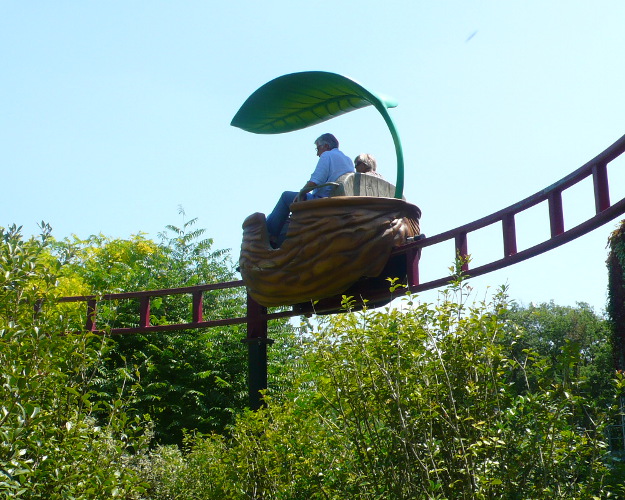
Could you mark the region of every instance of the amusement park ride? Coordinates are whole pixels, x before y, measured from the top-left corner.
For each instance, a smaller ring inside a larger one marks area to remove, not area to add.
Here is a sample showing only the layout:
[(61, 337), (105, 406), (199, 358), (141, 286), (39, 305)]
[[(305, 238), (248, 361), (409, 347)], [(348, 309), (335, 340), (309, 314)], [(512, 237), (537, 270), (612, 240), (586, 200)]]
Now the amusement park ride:
[[(266, 336), (268, 320), (301, 315), (339, 313), (343, 295), (366, 299), (369, 308), (384, 305), (391, 300), (388, 278), (397, 278), (406, 286), (393, 292), (395, 297), (402, 293), (423, 291), (444, 286), (451, 279), (448, 275), (422, 284), (419, 279), (419, 258), (424, 249), (453, 239), (456, 256), (468, 257), (468, 234), (490, 225), (501, 224), (503, 249), (501, 258), (472, 269), (466, 261), (462, 267), (469, 277), (479, 276), (525, 260), (562, 245), (593, 230), (625, 213), (625, 198), (611, 205), (609, 193), (608, 164), (625, 152), (625, 135), (590, 161), (560, 180), (533, 195), (488, 216), (427, 238), (419, 233), (420, 209), (403, 199), (404, 165), (401, 143), (388, 109), (398, 105), (394, 100), (371, 92), (355, 81), (337, 74), (316, 71), (290, 74), (276, 78), (256, 90), (245, 102), (232, 120), (232, 125), (253, 133), (278, 134), (297, 130), (320, 123), (345, 113), (372, 105), (381, 113), (393, 137), (397, 158), (397, 179), (394, 185), (365, 174), (347, 174), (331, 184), (334, 191), (330, 197), (294, 203), (285, 240), (278, 249), (270, 246), (263, 213), (253, 214), (245, 220), (239, 267), (243, 280), (181, 288), (62, 298), (63, 302), (86, 302), (86, 331), (97, 332), (97, 305), (99, 301), (114, 301), (132, 298), (140, 300), (136, 327), (109, 329), (110, 334), (145, 333), (215, 327), (247, 322), (247, 337), (242, 341), (248, 344), (250, 408), (258, 408), (262, 402), (260, 391), (267, 388), (267, 345), (273, 341)], [(202, 304), (204, 292), (245, 286), (247, 293), (247, 316), (205, 321)], [(595, 215), (575, 227), (565, 228), (562, 193), (589, 176), (593, 179)], [(550, 238), (523, 250), (517, 247), (515, 215), (542, 203), (548, 204)], [(150, 321), (150, 302), (151, 298), (181, 294), (192, 295), (192, 316), (189, 323), (151, 326)], [(269, 313), (268, 307), (279, 308)]]

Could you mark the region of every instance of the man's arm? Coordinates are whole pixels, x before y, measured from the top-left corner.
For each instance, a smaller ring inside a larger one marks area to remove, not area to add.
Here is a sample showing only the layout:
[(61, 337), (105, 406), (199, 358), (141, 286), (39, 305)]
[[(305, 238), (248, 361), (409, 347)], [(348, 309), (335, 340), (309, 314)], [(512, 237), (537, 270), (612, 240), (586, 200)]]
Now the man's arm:
[[(308, 181), (300, 191), (304, 191), (310, 188), (313, 188), (317, 186), (317, 184), (311, 181)], [(294, 202), (303, 201), (300, 197), (300, 196), (299, 192), (298, 195), (295, 197)]]

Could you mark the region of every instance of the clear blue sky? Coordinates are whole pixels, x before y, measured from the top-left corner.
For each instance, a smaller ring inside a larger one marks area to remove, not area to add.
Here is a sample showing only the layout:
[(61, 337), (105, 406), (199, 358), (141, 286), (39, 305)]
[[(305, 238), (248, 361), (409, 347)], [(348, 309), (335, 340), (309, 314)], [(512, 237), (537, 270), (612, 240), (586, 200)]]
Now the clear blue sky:
[[(20, 2), (0, 0), (1, 79), (0, 150), (2, 169), (0, 225), (21, 224), (27, 234), (35, 233), (40, 219), (53, 225), (55, 237), (98, 234), (121, 238), (142, 231), (155, 238), (167, 223), (180, 224), (179, 204), (214, 238), (216, 248), (231, 248), (237, 260), (243, 220), (249, 213), (270, 211), (282, 189), (299, 190), (316, 163), (313, 140), (324, 131), (335, 133), (349, 157), (365, 151), (376, 155), (381, 174), (394, 178), (395, 156), (391, 137), (380, 115), (370, 107), (292, 134), (260, 137), (229, 126), (230, 120), (250, 93), (274, 77), (297, 71), (322, 70), (348, 75), (372, 90), (395, 97), (400, 106), (391, 111), (403, 142), (406, 161), (405, 196), (423, 210), (422, 230), (430, 236), (492, 213), (542, 189), (577, 168), (625, 134), (625, 1), (574, 1), (331, 1), (304, 2), (285, 0), (224, 2), (196, 1)], [(473, 281), (479, 293), (508, 282), (511, 296), (524, 304), (551, 300), (567, 306), (584, 300), (600, 311), (606, 304), (606, 239), (617, 224), (612, 223), (560, 249)], [(564, 201), (566, 227), (581, 222), (594, 211), (589, 182)], [(532, 211), (516, 222), (520, 249), (548, 232), (545, 209)], [(453, 248), (448, 251), (423, 251), (422, 273), (426, 279), (439, 277), (452, 262)], [(499, 254), (501, 246), (498, 229), (468, 242), (476, 263)], [(613, 202), (625, 196), (625, 160), (609, 169)], [(424, 300), (436, 300), (434, 292), (422, 295)]]

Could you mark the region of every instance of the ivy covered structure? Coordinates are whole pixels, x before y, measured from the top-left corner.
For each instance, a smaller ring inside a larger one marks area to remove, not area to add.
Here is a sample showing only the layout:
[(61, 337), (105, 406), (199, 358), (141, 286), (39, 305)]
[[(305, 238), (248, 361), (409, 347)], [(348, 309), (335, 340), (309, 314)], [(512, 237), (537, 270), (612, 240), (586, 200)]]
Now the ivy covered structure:
[(610, 250), (607, 261), (608, 272), (609, 276), (608, 287), (608, 300), (607, 311), (611, 327), (612, 335), (611, 340), (613, 349), (615, 369), (622, 371), (625, 370), (625, 219), (620, 224), (620, 225), (610, 236), (608, 241)]
[[(610, 249), (607, 261), (608, 273), (608, 298), (607, 311), (611, 332), (611, 342), (615, 369), (621, 373), (625, 373), (625, 220), (622, 220), (618, 228), (609, 236), (608, 244)], [(611, 451), (619, 451), (625, 455), (625, 394), (621, 394), (620, 401), (620, 425), (613, 425), (608, 428), (609, 440)]]

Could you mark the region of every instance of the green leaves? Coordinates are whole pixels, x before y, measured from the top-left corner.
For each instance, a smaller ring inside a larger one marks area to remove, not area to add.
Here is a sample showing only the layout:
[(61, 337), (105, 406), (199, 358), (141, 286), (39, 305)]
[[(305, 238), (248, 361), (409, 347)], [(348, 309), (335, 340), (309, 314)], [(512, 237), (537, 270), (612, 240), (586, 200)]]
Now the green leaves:
[[(92, 385), (100, 402), (117, 399), (120, 387), (132, 386), (133, 408), (138, 415), (149, 414), (152, 418), (155, 441), (161, 444), (182, 444), (183, 429), (201, 432), (221, 431), (232, 422), (233, 414), (246, 406), (247, 353), (240, 340), (245, 337), (244, 326), (234, 325), (228, 327), (154, 334), (114, 336), (108, 343)], [(56, 244), (56, 251), (68, 255), (64, 283), (80, 283), (81, 291), (65, 294), (98, 294), (181, 287), (234, 280), (233, 266), (227, 251), (214, 249), (213, 242), (198, 225), (198, 218), (187, 218), (183, 208), (179, 207), (182, 223), (165, 225), (156, 242), (141, 234), (124, 239), (112, 239), (101, 235), (82, 240), (66, 241)], [(210, 320), (245, 316), (245, 297), (243, 289), (230, 289), (203, 293), (203, 319)], [(192, 295), (180, 295), (152, 298), (150, 305), (150, 324), (155, 325), (189, 323), (192, 318)], [(98, 302), (98, 328), (136, 326), (139, 319), (139, 300)], [(278, 340), (290, 337), (288, 322), (272, 322), (270, 336)], [(284, 352), (272, 353), (276, 357), (288, 356), (289, 349), (284, 346)]]
[(232, 120), (231, 125), (253, 133), (264, 134), (276, 134), (294, 131), (318, 124), (345, 113), (371, 105), (387, 107), (394, 107), (398, 105), (393, 99), (374, 94), (355, 81), (337, 74), (318, 71), (310, 71), (281, 76), (267, 83), (254, 92), (241, 107)]
[[(67, 335), (69, 319), (55, 303), (56, 283), (64, 269), (49, 251), (51, 241), (50, 228), (43, 223), (41, 238), (23, 240), (18, 227), (0, 228), (0, 264), (5, 270), (6, 279), (0, 292), (0, 496), (30, 498), (113, 498), (115, 493), (128, 498), (142, 489), (135, 472), (121, 465), (128, 453), (128, 439), (133, 439), (140, 424), (126, 419), (122, 399), (114, 408), (109, 402), (93, 405), (89, 381), (101, 359), (103, 339), (87, 335)], [(96, 411), (107, 417), (108, 425), (98, 426), (93, 417)], [(134, 449), (139, 449), (145, 444), (138, 436)]]
[[(569, 499), (618, 497), (624, 490), (616, 472), (611, 486), (606, 483), (613, 473), (605, 464), (602, 424), (607, 416), (573, 383), (554, 384), (552, 373), (565, 367), (574, 374), (579, 352), (566, 348), (555, 360), (535, 352), (518, 361), (505, 338), (518, 330), (508, 317), (504, 296), (498, 295), (491, 303), (468, 304), (466, 286), (460, 279), (436, 306), (415, 303), (414, 297), (395, 308), (318, 318), (320, 328), (312, 336), (302, 360), (293, 368), (294, 388), (279, 399), (268, 398), (266, 408), (241, 415), (230, 431), (230, 439), (197, 439), (191, 442), (185, 473), (191, 475), (196, 486), (185, 491), (185, 497), (224, 498), (333, 498), (393, 499), (414, 498), (552, 498)], [(528, 390), (518, 392), (512, 383), (518, 369), (537, 382)], [(348, 310), (353, 304), (353, 297), (343, 298)], [(174, 488), (160, 497), (174, 496)], [(578, 418), (585, 413), (590, 421)]]
[(607, 312), (609, 319), (611, 334), (611, 343), (615, 358), (616, 367), (620, 370), (625, 370), (625, 220), (620, 223), (618, 228), (611, 234), (608, 243), (609, 243), (610, 251), (606, 262), (608, 270), (608, 297)]

